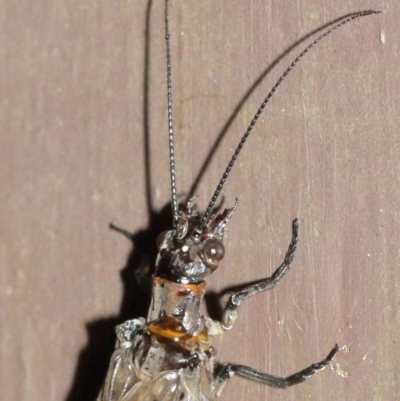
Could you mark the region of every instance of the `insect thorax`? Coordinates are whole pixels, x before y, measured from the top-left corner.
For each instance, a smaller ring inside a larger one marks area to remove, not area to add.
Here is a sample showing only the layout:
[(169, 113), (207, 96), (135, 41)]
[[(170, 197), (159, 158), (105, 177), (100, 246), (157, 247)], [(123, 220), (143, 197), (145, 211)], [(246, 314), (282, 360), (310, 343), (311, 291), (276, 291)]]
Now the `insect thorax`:
[(204, 318), (200, 312), (200, 303), (205, 291), (205, 282), (197, 284), (180, 284), (158, 277), (153, 277), (153, 283), (152, 300), (147, 319), (148, 323), (148, 332), (162, 342), (167, 343), (174, 343), (189, 350), (196, 350), (201, 343), (204, 347), (208, 342), (207, 329), (205, 323)]
[(211, 219), (202, 229), (200, 235), (194, 235), (199, 220), (195, 211), (195, 207), (191, 208), (189, 203), (186, 212), (179, 212), (179, 221), (175, 230), (167, 231), (159, 235), (158, 244), (159, 252), (156, 263), (156, 272), (153, 278), (152, 300), (147, 319), (147, 333), (158, 341), (167, 345), (172, 344), (192, 352), (200, 349), (209, 350), (207, 321), (200, 312), (200, 304), (205, 292), (205, 278), (218, 268), (219, 263), (224, 255), (223, 236), (227, 224), (235, 209), (229, 209)]

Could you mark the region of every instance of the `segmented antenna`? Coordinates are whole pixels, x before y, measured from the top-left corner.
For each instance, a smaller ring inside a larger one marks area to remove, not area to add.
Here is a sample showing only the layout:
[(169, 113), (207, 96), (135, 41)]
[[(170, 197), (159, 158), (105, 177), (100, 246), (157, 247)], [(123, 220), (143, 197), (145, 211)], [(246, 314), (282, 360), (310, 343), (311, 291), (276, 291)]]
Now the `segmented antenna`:
[(166, 52), (167, 74), (167, 90), (168, 98), (167, 102), (168, 106), (168, 125), (169, 143), (170, 165), (171, 196), (172, 214), (173, 220), (173, 224), (174, 230), (177, 226), (178, 220), (178, 205), (176, 187), (176, 176), (175, 159), (174, 140), (173, 127), (172, 104), (172, 82), (171, 65), (170, 42), (169, 28), (168, 17), (168, 0), (165, 0), (165, 11), (164, 15), (165, 21), (165, 30)]
[(247, 129), (241, 139), (219, 183), (216, 188), (207, 208), (199, 223), (194, 231), (193, 235), (195, 238), (200, 236), (202, 229), (207, 222), (214, 207), (216, 201), (239, 154), (250, 133), (265, 107), (278, 88), (286, 77), (300, 60), (319, 42), (336, 30), (340, 28), (347, 23), (357, 18), (373, 14), (380, 13), (380, 11), (366, 10), (354, 14), (336, 25), (317, 38), (302, 51), (294, 60), (276, 82), (264, 100), (251, 121)]

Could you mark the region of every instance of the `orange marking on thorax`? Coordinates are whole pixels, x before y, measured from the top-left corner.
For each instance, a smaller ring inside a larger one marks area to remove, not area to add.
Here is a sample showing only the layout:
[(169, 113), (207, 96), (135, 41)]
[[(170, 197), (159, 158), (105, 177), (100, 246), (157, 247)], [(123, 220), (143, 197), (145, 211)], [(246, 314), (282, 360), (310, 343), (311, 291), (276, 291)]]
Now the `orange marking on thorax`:
[(168, 340), (190, 350), (194, 350), (200, 346), (207, 348), (208, 338), (208, 334), (206, 329), (197, 335), (193, 335), (187, 332), (182, 325), (182, 324), (172, 317), (165, 316), (151, 322), (147, 327), (148, 334), (156, 336), (159, 340)]

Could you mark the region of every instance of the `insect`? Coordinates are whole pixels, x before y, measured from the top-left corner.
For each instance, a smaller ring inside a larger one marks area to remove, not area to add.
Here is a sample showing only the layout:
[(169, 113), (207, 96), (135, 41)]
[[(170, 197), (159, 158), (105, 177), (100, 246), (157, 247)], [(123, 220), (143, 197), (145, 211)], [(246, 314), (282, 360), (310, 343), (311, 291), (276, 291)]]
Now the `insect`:
[(103, 388), (97, 401), (212, 401), (218, 398), (223, 388), (232, 376), (236, 375), (279, 388), (285, 388), (302, 382), (328, 365), (340, 350), (336, 344), (325, 358), (293, 375), (283, 378), (260, 372), (248, 366), (217, 363), (214, 359), (215, 352), (208, 337), (218, 335), (232, 328), (237, 317), (238, 308), (243, 301), (259, 293), (274, 288), (289, 270), (297, 247), (299, 220), (295, 219), (292, 225), (292, 238), (283, 262), (273, 275), (232, 294), (225, 305), (221, 321), (216, 322), (200, 313), (200, 303), (205, 293), (205, 279), (216, 270), (224, 256), (224, 232), (238, 205), (237, 199), (232, 207), (215, 216), (215, 204), (230, 172), (243, 146), (264, 108), (277, 89), (296, 64), (321, 40), (349, 22), (377, 12), (370, 10), (352, 14), (318, 37), (298, 55), (278, 80), (260, 106), (233, 155), (203, 215), (199, 216), (192, 198), (183, 210), (179, 210), (176, 187), (172, 109), (172, 89), (168, 0), (165, 0), (165, 30), (167, 61), (168, 121), (173, 228), (160, 234), (157, 241), (158, 251), (152, 283), (152, 298), (147, 317), (128, 321), (116, 327), (117, 343)]

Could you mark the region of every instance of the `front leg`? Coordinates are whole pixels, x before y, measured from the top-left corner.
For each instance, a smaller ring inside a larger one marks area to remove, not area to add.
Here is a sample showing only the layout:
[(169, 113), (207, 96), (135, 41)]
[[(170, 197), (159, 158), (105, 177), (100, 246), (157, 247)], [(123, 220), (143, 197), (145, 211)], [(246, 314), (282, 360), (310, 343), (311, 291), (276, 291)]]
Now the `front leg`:
[(325, 359), (306, 368), (299, 372), (285, 378), (280, 377), (260, 372), (248, 366), (229, 364), (224, 365), (215, 378), (215, 383), (218, 396), (227, 382), (234, 374), (277, 388), (281, 388), (284, 389), (288, 387), (302, 382), (319, 371), (324, 369), (328, 365), (329, 365), (333, 358), (341, 349), (336, 345), (334, 347)]
[(289, 270), (291, 262), (293, 261), (294, 253), (296, 249), (298, 241), (298, 234), (299, 220), (295, 219), (292, 224), (292, 238), (283, 263), (274, 273), (271, 277), (264, 279), (257, 283), (249, 286), (231, 295), (224, 308), (222, 319), (222, 328), (225, 330), (230, 330), (235, 322), (237, 315), (237, 309), (240, 305), (242, 301), (260, 292), (273, 288), (283, 277)]

